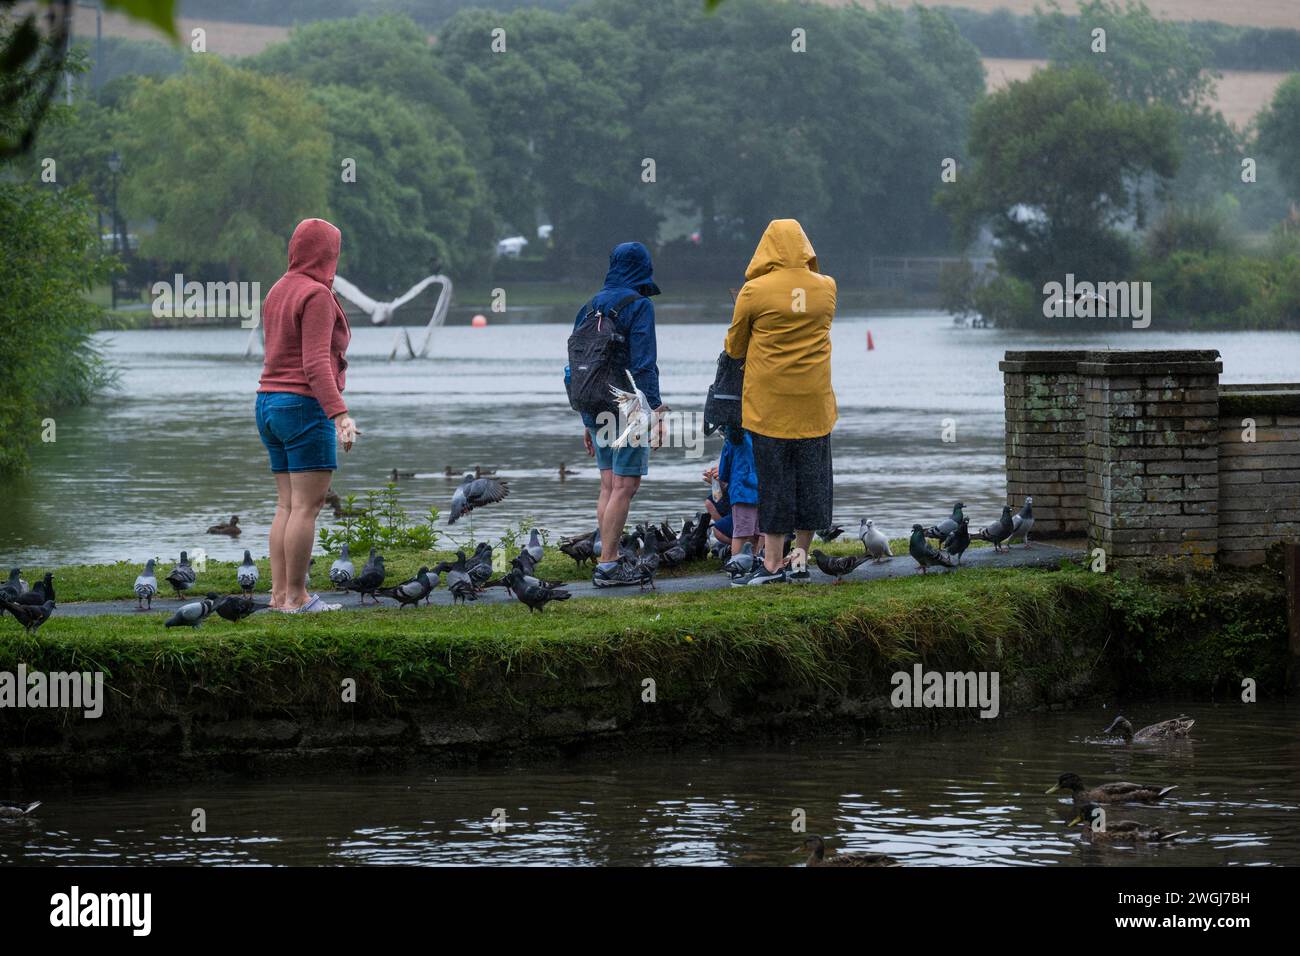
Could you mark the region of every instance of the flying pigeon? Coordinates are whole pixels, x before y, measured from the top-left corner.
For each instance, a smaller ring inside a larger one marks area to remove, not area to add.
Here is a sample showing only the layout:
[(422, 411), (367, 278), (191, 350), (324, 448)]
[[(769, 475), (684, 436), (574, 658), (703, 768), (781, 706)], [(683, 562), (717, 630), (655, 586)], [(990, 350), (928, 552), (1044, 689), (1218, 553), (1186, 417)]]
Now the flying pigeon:
[(165, 579), (174, 587), (177, 597), (183, 597), (185, 591), (194, 586), (196, 579), (196, 575), (190, 564), (187, 552), (182, 551), (178, 562)]
[(134, 581), (134, 592), (137, 596), (138, 604), (137, 610), (146, 610), (145, 601), (148, 605), (148, 609), (151, 609), (152, 597), (158, 593), (158, 583), (155, 572), (155, 559), (149, 558), (143, 571)]
[(231, 595), (220, 599), (216, 604), (214, 610), (222, 618), (233, 623), (237, 622), (259, 610), (266, 609), (270, 605), (257, 603), (248, 597)]
[(338, 588), (344, 588), (355, 576), (355, 569), (350, 557), (348, 543), (344, 542), (341, 548), (340, 557), (333, 562), (329, 572), (329, 578)]
[(373, 325), (384, 325), (390, 322), (396, 310), (418, 296), (429, 285), (442, 279), (437, 276), (429, 276), (423, 279), (398, 298), (388, 302), (380, 302), (363, 293), (353, 283), (336, 274), (333, 281), (333, 290), (369, 315)]
[(963, 503), (959, 501), (954, 506), (950, 517), (925, 530), (925, 534), (927, 538), (935, 539), (941, 542), (956, 529), (963, 516)]
[(1023, 540), (1025, 548), (1032, 547), (1029, 537), (1034, 521), (1032, 510), (1033, 497), (1028, 495), (1022, 508), (1013, 518), (1013, 532), (1008, 541), (1008, 545), (1018, 538)]
[(11, 614), (29, 635), (34, 635), (38, 628), (47, 621), (54, 611), (55, 604), (54, 600), (47, 600), (40, 605), (15, 603), (4, 599), (0, 599), (0, 605)]
[(740, 553), (732, 556), (723, 566), (722, 570), (730, 575), (734, 579), (742, 575), (750, 573), (754, 569), (756, 560), (751, 542), (745, 542)]
[(864, 553), (874, 559), (876, 564), (893, 557), (889, 544), (888, 538), (874, 526), (874, 520), (861, 519), (859, 538), (862, 542), (864, 547)]
[(647, 398), (637, 385), (630, 371), (625, 371), (632, 391), (625, 391), (611, 384), (609, 387), (618, 408), (620, 421), (627, 423), (626, 429), (610, 444), (614, 448), (625, 448), (635, 437), (638, 444), (650, 427), (650, 410)]
[(926, 541), (927, 534), (923, 526), (919, 524), (914, 524), (909, 544), (909, 553), (916, 561), (922, 573), (926, 573), (930, 565), (941, 565), (947, 567), (953, 567), (949, 558)]
[(825, 574), (835, 578), (835, 584), (839, 584), (844, 576), (849, 574), (868, 559), (868, 555), (854, 556), (831, 556), (819, 549), (814, 549), (812, 553), (818, 568)]
[(357, 592), (360, 598), (359, 603), (364, 605), (368, 593), (377, 604), (376, 591), (382, 586), (386, 575), (383, 556), (378, 554), (375, 548), (371, 548), (369, 560), (359, 575), (345, 585), (345, 589)]
[(958, 564), (960, 564), (962, 554), (969, 546), (971, 540), (968, 531), (969, 519), (963, 516), (957, 527), (944, 541), (941, 549), (956, 558)]
[(546, 604), (552, 601), (563, 601), (571, 598), (571, 593), (561, 588), (550, 588), (535, 584), (528, 584), (523, 574), (517, 569), (513, 569), (503, 579), (516, 597), (530, 609), (530, 614), (534, 611), (541, 612)]
[(206, 598), (200, 601), (188, 603), (180, 607), (165, 623), (165, 628), (188, 626), (195, 629), (213, 612), (219, 596), (214, 593), (209, 593)]
[(453, 496), (451, 510), (447, 524), (453, 524), (461, 517), (477, 508), (501, 501), (509, 495), (508, 483), (504, 480), (494, 477), (485, 477), (477, 478), (471, 473), (466, 473)]
[(245, 549), (243, 562), (237, 569), (237, 583), (246, 596), (252, 593), (259, 579), (259, 571), (256, 565), (252, 560), (250, 551)]
[(447, 572), (447, 586), (453, 597), (453, 602), (459, 604), (466, 600), (477, 600), (478, 589), (473, 580), (466, 569), (466, 559), (463, 551), (458, 551), (456, 561)]
[(1004, 506), (1000, 519), (992, 525), (980, 531), (978, 537), (993, 543), (996, 551), (1001, 551), (1001, 542), (1005, 541), (1013, 533), (1014, 527), (1010, 506)]
[(825, 543), (830, 543), (842, 534), (845, 530), (842, 526), (834, 525), (833, 526), (817, 532), (819, 539)]
[(410, 605), (416, 605), (430, 594), (434, 586), (429, 577), (429, 567), (421, 567), (416, 576), (393, 587), (380, 589), (377, 593), (381, 595), (398, 601), (400, 609)]

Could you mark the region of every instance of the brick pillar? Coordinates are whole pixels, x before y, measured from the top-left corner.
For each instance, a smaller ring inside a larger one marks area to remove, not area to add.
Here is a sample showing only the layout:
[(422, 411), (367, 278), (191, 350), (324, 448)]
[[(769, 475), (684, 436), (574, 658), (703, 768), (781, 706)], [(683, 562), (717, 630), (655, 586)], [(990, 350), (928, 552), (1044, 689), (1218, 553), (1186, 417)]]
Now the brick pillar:
[(1222, 369), (1217, 350), (1181, 350), (1173, 351), (1091, 351), (1079, 365), (1085, 386), (1087, 461), (1087, 511), (1089, 547), (1103, 548), (1111, 560), (1169, 558), (1204, 567), (1214, 562), (1218, 545), (1218, 376)]
[(1083, 380), (1076, 367), (1088, 352), (1038, 350), (1034, 351), (1008, 351), (999, 366), (1004, 375), (1006, 443), (1007, 501), (1016, 511), (1028, 495), (1034, 496), (1034, 538), (1083, 536), (1087, 528), (1087, 489), (1085, 481), (1085, 426)]

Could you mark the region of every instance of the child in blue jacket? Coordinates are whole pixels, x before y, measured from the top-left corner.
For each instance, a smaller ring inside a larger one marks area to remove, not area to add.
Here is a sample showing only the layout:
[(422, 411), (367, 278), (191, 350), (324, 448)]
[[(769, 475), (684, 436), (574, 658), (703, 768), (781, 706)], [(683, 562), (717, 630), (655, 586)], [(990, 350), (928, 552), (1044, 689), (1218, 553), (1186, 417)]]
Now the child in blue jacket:
[(758, 485), (751, 438), (746, 431), (738, 426), (725, 426), (723, 447), (717, 465), (705, 472), (705, 479), (709, 481), (717, 480), (725, 493), (720, 501), (706, 499), (706, 508), (715, 520), (714, 532), (719, 541), (730, 544), (732, 553), (738, 553), (748, 541), (756, 551), (759, 540), (758, 517)]

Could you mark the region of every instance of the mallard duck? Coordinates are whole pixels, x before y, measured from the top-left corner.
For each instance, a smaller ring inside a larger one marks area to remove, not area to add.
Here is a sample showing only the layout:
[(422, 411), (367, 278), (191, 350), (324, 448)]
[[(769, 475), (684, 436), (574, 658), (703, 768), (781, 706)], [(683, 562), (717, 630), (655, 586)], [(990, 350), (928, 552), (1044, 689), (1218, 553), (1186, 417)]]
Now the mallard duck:
[(811, 867), (831, 866), (846, 867), (891, 867), (900, 865), (898, 861), (884, 854), (876, 853), (842, 853), (829, 857), (825, 856), (825, 844), (823, 838), (817, 835), (808, 835), (801, 846), (795, 849), (795, 853), (808, 852), (806, 866)]
[(413, 479), (416, 473), (413, 471), (400, 471), (395, 468), (390, 471), (390, 482), (396, 484), (399, 480), (408, 479)]
[(26, 816), (30, 814), (42, 804), (38, 801), (27, 803), (17, 803), (6, 801), (0, 801), (0, 818), (13, 818)]
[(1135, 732), (1129, 720), (1122, 715), (1117, 717), (1103, 733), (1108, 734), (1117, 733), (1128, 742), (1150, 740), (1166, 740), (1186, 737), (1196, 721), (1190, 717), (1182, 716), (1147, 726)]
[(222, 522), (209, 527), (206, 533), (216, 535), (223, 535), (233, 537), (237, 537), (242, 533), (239, 527), (239, 516), (233, 514), (229, 522)]
[[(1166, 842), (1186, 834), (1188, 831), (1165, 832), (1130, 820), (1105, 820), (1103, 808), (1094, 803), (1088, 803), (1080, 807), (1078, 813), (1067, 826), (1073, 827), (1081, 823), (1087, 824), (1089, 838), (1095, 841), (1122, 842)], [(1094, 829), (1093, 824), (1100, 816), (1104, 821), (1103, 828)]]
[(1124, 782), (1107, 783), (1091, 788), (1085, 787), (1080, 778), (1075, 773), (1063, 773), (1056, 784), (1045, 792), (1051, 794), (1063, 789), (1071, 789), (1076, 806), (1092, 803), (1150, 802), (1161, 799), (1177, 787), (1173, 786), (1165, 787)]

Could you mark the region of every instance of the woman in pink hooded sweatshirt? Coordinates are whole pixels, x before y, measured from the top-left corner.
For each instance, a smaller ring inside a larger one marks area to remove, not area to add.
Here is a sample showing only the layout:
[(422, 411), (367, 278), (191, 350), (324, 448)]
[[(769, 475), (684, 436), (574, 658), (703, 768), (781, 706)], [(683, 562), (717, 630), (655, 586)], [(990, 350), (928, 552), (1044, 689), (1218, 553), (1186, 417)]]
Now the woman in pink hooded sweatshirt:
[(297, 226), (288, 245), (289, 269), (268, 292), (262, 310), (265, 339), (265, 359), (256, 402), (256, 421), (277, 485), (277, 507), (270, 534), (270, 557), (272, 569), (271, 608), (292, 613), (338, 610), (341, 605), (329, 604), (306, 592), (305, 579), (316, 535), (315, 523), (337, 466), (337, 443), (349, 451), (359, 434), (342, 397), (350, 330), (344, 311), (331, 292), (340, 249), (341, 234), (335, 226), (321, 219), (306, 219)]

